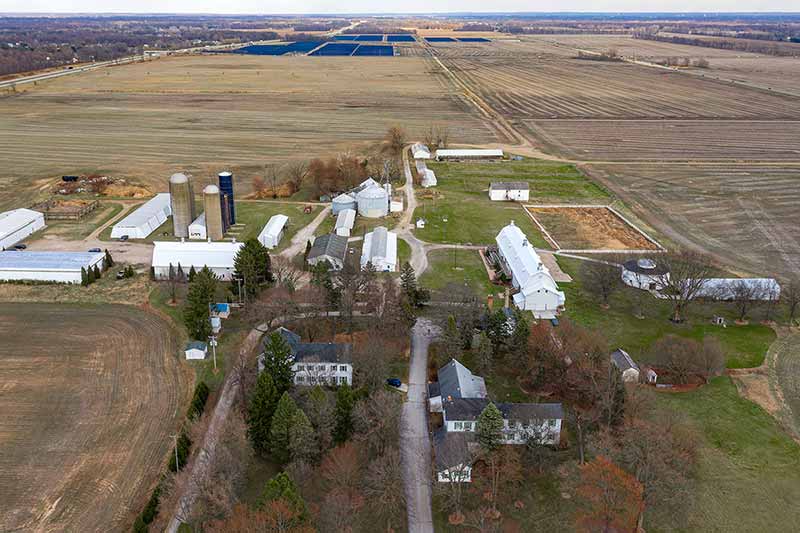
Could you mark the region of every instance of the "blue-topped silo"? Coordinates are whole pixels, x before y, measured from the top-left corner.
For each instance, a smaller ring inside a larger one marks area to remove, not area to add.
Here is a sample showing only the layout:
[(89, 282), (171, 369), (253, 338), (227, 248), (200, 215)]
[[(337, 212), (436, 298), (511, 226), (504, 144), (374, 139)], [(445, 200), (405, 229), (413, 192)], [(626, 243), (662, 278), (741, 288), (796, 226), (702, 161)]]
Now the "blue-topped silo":
[(227, 205), (228, 225), (236, 224), (235, 215), (233, 181), (232, 173), (226, 171), (218, 174), (219, 188), (221, 193), (221, 198), (225, 198)]

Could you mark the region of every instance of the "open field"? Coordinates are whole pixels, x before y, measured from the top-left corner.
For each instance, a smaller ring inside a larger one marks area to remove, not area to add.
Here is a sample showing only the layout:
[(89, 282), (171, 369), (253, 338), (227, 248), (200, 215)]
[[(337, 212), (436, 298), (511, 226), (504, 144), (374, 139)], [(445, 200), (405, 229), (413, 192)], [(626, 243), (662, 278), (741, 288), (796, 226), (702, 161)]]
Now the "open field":
[[(431, 290), (433, 294), (433, 300), (437, 299), (437, 292), (442, 291), (451, 285), (466, 285), (482, 298), (489, 294), (503, 293), (503, 287), (495, 285), (490, 282), (482, 260), (477, 250), (459, 249), (439, 249), (428, 252), (429, 267), (420, 278), (420, 285)], [(447, 293), (441, 294), (447, 299)]]
[(549, 151), (568, 158), (605, 161), (729, 159), (787, 160), (794, 161), (800, 160), (800, 121), (646, 120), (537, 120), (524, 123), (541, 140), (544, 148)]
[(419, 135), (433, 123), (448, 126), (452, 142), (489, 143), (494, 137), (424, 58), (334, 58), (249, 56), (220, 54), (211, 56), (172, 57), (66, 77), (30, 87), (25, 92), (0, 99), (0, 156), (5, 164), (0, 177), (0, 207), (33, 198), (33, 187), (46, 187), (52, 178), (65, 174), (98, 172), (141, 181), (156, 191), (165, 190), (167, 176), (179, 169), (195, 174), (198, 189), (222, 168), (233, 170), (244, 190), (253, 176), (263, 174), (263, 164), (330, 154), (379, 141), (389, 126), (400, 123), (413, 135)]
[(800, 270), (800, 236), (797, 231), (797, 215), (800, 202), (800, 165), (760, 164), (741, 165), (731, 164), (695, 164), (653, 165), (644, 164), (628, 167), (606, 165), (590, 166), (588, 170), (619, 195), (632, 210), (678, 244), (700, 247), (724, 261), (736, 272), (783, 276), (794, 275)]
[(17, 303), (0, 305), (0, 349), (2, 393), (0, 399), (0, 489), (0, 522), (7, 531), (92, 531), (128, 529), (161, 472), (186, 400), (187, 380), (176, 355), (177, 342), (160, 317), (128, 306)]
[(609, 209), (605, 207), (547, 207), (525, 206), (526, 210), (531, 213), (557, 243), (560, 248), (569, 249), (641, 250), (658, 250), (657, 246)]

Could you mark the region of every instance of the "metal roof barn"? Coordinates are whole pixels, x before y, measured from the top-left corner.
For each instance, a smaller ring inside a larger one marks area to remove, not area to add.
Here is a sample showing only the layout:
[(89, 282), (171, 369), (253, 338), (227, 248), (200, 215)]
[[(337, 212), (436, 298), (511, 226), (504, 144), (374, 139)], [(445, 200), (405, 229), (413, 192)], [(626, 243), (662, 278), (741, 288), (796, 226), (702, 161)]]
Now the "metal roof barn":
[(230, 280), (233, 276), (235, 256), (244, 243), (236, 242), (170, 242), (158, 241), (154, 243), (152, 265), (156, 279), (168, 279), (170, 264), (176, 269), (179, 264), (186, 273), (192, 266), (198, 271), (205, 266), (212, 270), (217, 276), (224, 280)]
[(45, 227), (45, 218), (42, 213), (28, 209), (21, 208), (1, 213), (0, 214), (0, 250), (10, 248), (35, 232)]
[(288, 216), (281, 214), (273, 215), (257, 237), (260, 243), (269, 249), (275, 248), (279, 243), (283, 236), (284, 230), (288, 220)]
[(366, 267), (367, 263), (372, 263), (373, 267), (378, 271), (393, 272), (397, 270), (397, 234), (393, 232), (389, 232), (386, 227), (376, 227), (373, 231), (365, 234), (360, 263), (362, 268)]
[(119, 238), (125, 236), (134, 239), (143, 239), (147, 237), (167, 220), (172, 214), (170, 197), (170, 193), (160, 193), (147, 202), (112, 227), (111, 238)]
[(335, 233), (340, 236), (349, 237), (354, 226), (356, 213), (354, 209), (346, 209), (339, 212), (335, 226)]
[(327, 234), (315, 238), (307, 260), (309, 264), (316, 265), (324, 261), (328, 261), (333, 270), (339, 270), (343, 268), (347, 253), (348, 238), (334, 234)]
[(65, 283), (81, 283), (81, 268), (89, 269), (97, 266), (102, 270), (105, 254), (101, 252), (93, 253), (86, 252), (18, 251), (5, 251), (0, 253), (0, 280), (9, 281), (35, 281)]
[(440, 149), (436, 151), (436, 160), (449, 159), (499, 159), (504, 156), (504, 152), (499, 149)]

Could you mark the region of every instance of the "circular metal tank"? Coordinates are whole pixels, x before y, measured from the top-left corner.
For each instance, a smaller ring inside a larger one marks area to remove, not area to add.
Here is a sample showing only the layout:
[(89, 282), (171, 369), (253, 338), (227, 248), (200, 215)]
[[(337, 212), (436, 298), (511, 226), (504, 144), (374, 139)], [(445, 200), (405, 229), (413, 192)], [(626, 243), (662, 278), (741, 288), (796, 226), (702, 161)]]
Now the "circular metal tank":
[(207, 239), (216, 240), (222, 240), (224, 233), (222, 215), (222, 210), (220, 202), (220, 189), (215, 185), (209, 185), (204, 188), (203, 193)]
[(351, 196), (347, 194), (341, 194), (335, 197), (332, 201), (332, 214), (337, 215), (341, 211), (348, 209), (356, 210), (357, 205), (355, 199)]
[(193, 191), (191, 178), (182, 173), (176, 173), (171, 176), (169, 180), (169, 187), (171, 208), (173, 220), (173, 230), (175, 236), (185, 238), (189, 236), (188, 227), (195, 218), (195, 211)]
[(367, 218), (378, 218), (387, 216), (389, 209), (388, 195), (386, 190), (379, 186), (371, 186), (359, 192), (356, 197), (358, 209), (358, 214)]

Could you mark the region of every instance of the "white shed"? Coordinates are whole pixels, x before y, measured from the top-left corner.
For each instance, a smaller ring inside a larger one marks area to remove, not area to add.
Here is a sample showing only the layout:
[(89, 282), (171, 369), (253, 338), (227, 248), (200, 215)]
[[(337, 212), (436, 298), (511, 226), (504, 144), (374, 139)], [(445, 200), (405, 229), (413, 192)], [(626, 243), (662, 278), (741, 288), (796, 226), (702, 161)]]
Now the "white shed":
[(175, 268), (180, 264), (183, 271), (188, 272), (193, 266), (197, 272), (205, 266), (211, 269), (220, 279), (230, 280), (233, 276), (235, 256), (244, 243), (234, 242), (172, 242), (158, 241), (154, 243), (152, 263), (155, 279), (168, 279), (170, 264)]
[(187, 344), (185, 348), (185, 358), (188, 360), (202, 360), (206, 358), (208, 351), (207, 343), (199, 341), (194, 341)]
[(2, 251), (0, 255), (0, 280), (7, 281), (32, 281), (79, 284), (81, 280), (81, 268), (87, 270), (96, 266), (102, 271), (105, 254), (101, 252), (66, 252), (44, 251)]
[(431, 154), (429, 148), (424, 144), (418, 142), (413, 144), (411, 148), (412, 155), (415, 160), (420, 160), (431, 159)]
[(45, 227), (45, 218), (42, 213), (28, 209), (20, 208), (0, 213), (0, 250), (4, 250), (12, 247), (32, 234)]
[(529, 201), (530, 186), (528, 182), (492, 182), (489, 189), (489, 196), (492, 201)]
[(172, 213), (171, 208), (170, 193), (159, 193), (112, 227), (111, 238), (119, 238), (125, 236), (132, 239), (144, 239), (164, 223)]
[(611, 353), (611, 363), (618, 369), (622, 376), (622, 380), (625, 382), (638, 383), (640, 378), (640, 369), (636, 363), (627, 352), (621, 349), (618, 349)]
[(371, 263), (377, 271), (393, 272), (397, 270), (397, 234), (389, 231), (384, 227), (376, 227), (373, 231), (365, 234), (360, 263), (362, 268), (366, 267), (367, 263)]
[(623, 263), (622, 270), (622, 280), (626, 285), (643, 290), (660, 290), (663, 286), (664, 282), (668, 277), (668, 271), (664, 266), (649, 258), (631, 259)]
[(190, 239), (197, 239), (206, 240), (207, 236), (206, 226), (205, 219), (205, 213), (202, 213), (188, 226), (189, 236)]
[(349, 237), (354, 226), (356, 211), (353, 209), (345, 209), (339, 212), (335, 225), (335, 233), (340, 236)]
[(283, 236), (286, 225), (288, 221), (288, 216), (281, 214), (277, 214), (272, 216), (260, 233), (258, 237), (259, 242), (267, 248), (270, 249), (275, 248), (280, 242)]

